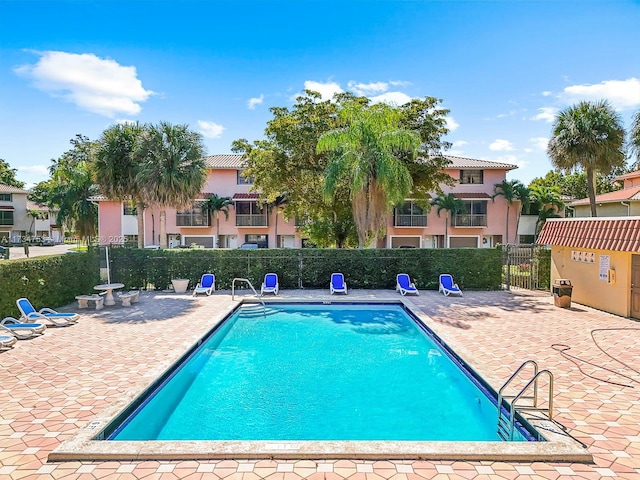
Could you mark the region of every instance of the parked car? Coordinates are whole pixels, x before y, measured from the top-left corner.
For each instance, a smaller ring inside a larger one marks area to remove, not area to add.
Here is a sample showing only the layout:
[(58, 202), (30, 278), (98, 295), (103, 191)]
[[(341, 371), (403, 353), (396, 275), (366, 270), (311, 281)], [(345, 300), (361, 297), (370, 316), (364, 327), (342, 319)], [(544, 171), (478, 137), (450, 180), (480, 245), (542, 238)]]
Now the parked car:
[(257, 243), (244, 243), (238, 248), (243, 249), (258, 249), (259, 247)]

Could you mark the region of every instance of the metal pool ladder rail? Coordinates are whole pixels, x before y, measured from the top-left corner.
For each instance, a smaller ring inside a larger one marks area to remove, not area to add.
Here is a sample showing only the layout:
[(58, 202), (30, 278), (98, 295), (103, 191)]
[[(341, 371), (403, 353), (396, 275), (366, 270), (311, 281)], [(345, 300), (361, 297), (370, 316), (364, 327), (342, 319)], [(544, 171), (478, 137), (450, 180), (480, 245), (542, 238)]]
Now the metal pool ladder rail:
[(262, 298), (257, 292), (250, 281), (251, 280), (249, 280), (245, 278), (234, 278), (232, 282), (232, 300), (234, 300), (235, 286), (236, 281), (243, 282), (247, 283), (262, 305), (262, 306), (266, 308), (266, 306), (262, 299)]
[[(515, 416), (516, 410), (521, 411), (532, 411), (545, 412), (549, 420), (552, 420), (553, 412), (553, 393), (554, 375), (548, 370), (539, 370), (538, 365), (534, 360), (527, 360), (521, 364), (519, 368), (513, 373), (500, 389), (498, 393), (498, 409), (497, 432), (500, 437), (504, 440), (513, 440), (515, 425)], [(515, 395), (509, 396), (503, 395), (503, 392), (516, 376), (528, 365), (533, 365), (533, 375), (524, 387)], [(545, 374), (548, 378), (549, 391), (548, 392), (548, 403), (546, 407), (538, 407), (538, 378)], [(504, 419), (501, 410), (503, 399), (507, 401), (511, 400), (509, 412), (509, 416)], [(532, 405), (516, 405), (519, 400), (528, 400), (532, 401)], [(533, 386), (533, 392), (529, 395), (524, 394)]]

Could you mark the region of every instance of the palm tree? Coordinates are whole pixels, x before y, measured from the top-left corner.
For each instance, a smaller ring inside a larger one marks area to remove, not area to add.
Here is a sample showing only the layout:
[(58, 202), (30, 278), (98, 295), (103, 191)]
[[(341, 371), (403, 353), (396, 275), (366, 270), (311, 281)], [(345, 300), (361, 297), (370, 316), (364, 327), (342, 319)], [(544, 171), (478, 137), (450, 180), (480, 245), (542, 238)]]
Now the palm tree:
[(591, 207), (591, 216), (597, 216), (595, 198), (595, 173), (599, 172), (606, 175), (617, 166), (625, 166), (625, 154), (623, 150), (625, 134), (620, 117), (606, 100), (595, 102), (581, 102), (562, 111), (557, 114), (552, 130), (552, 137), (548, 145), (547, 152), (554, 166), (560, 170), (571, 171), (577, 168), (583, 169), (586, 173), (588, 193)]
[(138, 248), (144, 248), (144, 209), (145, 205), (143, 197), (145, 185), (140, 184), (138, 173), (140, 166), (139, 158), (134, 155), (137, 141), (144, 128), (137, 124), (130, 124), (114, 125), (103, 132), (93, 156), (93, 166), (95, 174), (95, 180), (102, 194), (110, 199), (119, 200), (133, 200), (136, 207), (137, 214)]
[(420, 146), (420, 140), (416, 133), (400, 127), (400, 111), (383, 104), (366, 107), (355, 102), (348, 105), (338, 113), (346, 125), (344, 128), (330, 131), (321, 136), (316, 147), (318, 153), (329, 152), (330, 157), (326, 172), (324, 196), (326, 200), (330, 200), (346, 180), (349, 188), (354, 220), (358, 234), (359, 248), (363, 248), (371, 237), (382, 232), (386, 226), (386, 220), (393, 207), (403, 201), (411, 191), (412, 183), (411, 174), (399, 156), (407, 155), (415, 156)]
[(228, 208), (233, 204), (231, 197), (220, 197), (216, 194), (212, 194), (201, 206), (202, 212), (208, 215), (210, 219), (215, 217), (216, 221), (216, 241), (219, 249), (219, 213), (221, 212), (225, 214), (225, 219), (228, 220), (229, 214)]
[(637, 158), (636, 167), (640, 169), (640, 110), (634, 116), (630, 132), (630, 142), (632, 153), (634, 150)]
[(33, 237), (35, 234), (35, 229), (34, 231), (35, 221), (38, 220), (46, 219), (47, 213), (41, 210), (35, 209), (28, 209), (27, 212), (27, 216), (31, 218), (32, 220), (30, 228), (30, 233)]
[(450, 219), (450, 215), (452, 217), (465, 210), (465, 204), (461, 199), (457, 198), (451, 193), (439, 196), (433, 199), (431, 202), (433, 206), (437, 207), (436, 215), (440, 216), (440, 212), (444, 210), (446, 211), (445, 230), (445, 235), (444, 240), (445, 248), (448, 248), (447, 235), (448, 237), (448, 226)]
[(204, 148), (202, 136), (198, 133), (189, 130), (187, 125), (172, 125), (166, 122), (161, 122), (157, 125), (147, 126), (141, 134), (136, 146), (135, 155), (139, 158), (141, 165), (137, 180), (140, 185), (145, 185), (144, 195), (149, 204), (160, 206), (160, 248), (167, 248), (166, 221), (166, 208), (171, 207), (178, 209), (184, 208), (190, 205), (200, 192), (206, 180), (206, 167), (203, 160)]
[[(513, 180), (509, 181), (505, 179), (500, 183), (494, 185), (494, 193), (491, 198), (494, 202), (497, 196), (503, 196), (507, 203), (506, 230), (505, 243), (509, 244), (509, 214), (511, 205), (516, 201), (523, 201), (523, 197), (528, 198), (527, 192), (525, 192), (526, 187), (518, 180)], [(520, 213), (518, 212), (518, 218)]]
[(531, 187), (530, 191), (532, 200), (537, 204), (539, 212), (536, 224), (536, 238), (548, 218), (558, 218), (562, 215), (558, 214), (565, 206), (561, 193), (560, 187), (556, 186), (550, 186), (539, 185)]

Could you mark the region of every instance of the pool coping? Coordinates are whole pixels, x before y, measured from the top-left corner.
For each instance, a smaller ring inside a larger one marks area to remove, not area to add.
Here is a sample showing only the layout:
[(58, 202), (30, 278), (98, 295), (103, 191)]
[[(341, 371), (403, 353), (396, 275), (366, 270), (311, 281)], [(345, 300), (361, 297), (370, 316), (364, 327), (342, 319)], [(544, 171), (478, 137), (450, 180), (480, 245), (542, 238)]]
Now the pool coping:
[[(123, 414), (130, 404), (149, 390), (154, 382), (172, 368), (173, 362), (152, 380), (145, 378), (123, 394), (119, 401), (108, 407), (73, 437), (65, 441), (49, 454), (48, 458), (50, 462), (121, 460), (127, 461), (150, 460), (262, 459), (352, 459), (373, 460), (388, 459), (519, 461), (543, 461), (593, 463), (593, 457), (583, 446), (551, 421), (534, 417), (524, 417), (547, 440), (542, 442), (388, 441), (165, 441), (107, 441), (94, 438), (117, 417)], [(401, 299), (396, 301), (382, 300), (365, 300), (353, 301), (345, 297), (321, 302), (293, 302), (289, 299), (269, 299), (269, 303), (368, 303), (401, 304), (419, 318), (425, 316), (414, 311)], [(246, 299), (237, 302), (230, 308), (216, 313), (215, 326), (244, 303), (256, 303)], [(201, 343), (199, 339), (187, 351), (194, 349)]]

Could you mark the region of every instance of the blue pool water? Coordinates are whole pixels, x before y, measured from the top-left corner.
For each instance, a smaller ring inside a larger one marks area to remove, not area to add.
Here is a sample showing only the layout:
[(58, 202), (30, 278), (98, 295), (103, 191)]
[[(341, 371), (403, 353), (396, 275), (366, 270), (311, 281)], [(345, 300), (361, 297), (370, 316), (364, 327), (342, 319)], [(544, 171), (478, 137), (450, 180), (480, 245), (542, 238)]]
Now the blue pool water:
[(445, 351), (399, 305), (271, 305), (267, 316), (246, 313), (242, 308), (231, 317), (158, 389), (109, 435), (110, 440), (421, 440), (499, 441), (496, 431), (496, 407), (469, 374), (462, 371)]

